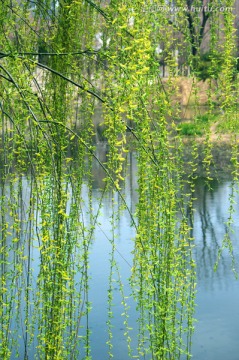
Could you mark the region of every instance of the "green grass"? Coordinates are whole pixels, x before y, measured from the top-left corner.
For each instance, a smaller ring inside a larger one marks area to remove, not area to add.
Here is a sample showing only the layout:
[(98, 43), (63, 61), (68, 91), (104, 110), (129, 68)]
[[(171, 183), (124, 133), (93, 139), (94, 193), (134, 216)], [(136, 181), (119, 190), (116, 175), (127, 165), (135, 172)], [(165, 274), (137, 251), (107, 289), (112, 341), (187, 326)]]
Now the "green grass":
[(219, 123), (217, 127), (217, 131), (220, 133), (239, 133), (239, 119), (238, 112), (234, 112), (236, 113), (229, 114), (225, 114), (220, 116), (219, 119)]
[(183, 123), (179, 125), (179, 130), (182, 135), (189, 136), (203, 135), (203, 131), (200, 128), (196, 123), (192, 123), (186, 122), (188, 123)]
[(201, 136), (205, 134), (205, 130), (208, 129), (208, 128), (215, 119), (217, 116), (216, 114), (206, 113), (205, 114), (201, 114), (196, 116), (193, 121), (189, 122), (182, 122), (179, 126), (179, 131), (181, 135), (188, 136)]

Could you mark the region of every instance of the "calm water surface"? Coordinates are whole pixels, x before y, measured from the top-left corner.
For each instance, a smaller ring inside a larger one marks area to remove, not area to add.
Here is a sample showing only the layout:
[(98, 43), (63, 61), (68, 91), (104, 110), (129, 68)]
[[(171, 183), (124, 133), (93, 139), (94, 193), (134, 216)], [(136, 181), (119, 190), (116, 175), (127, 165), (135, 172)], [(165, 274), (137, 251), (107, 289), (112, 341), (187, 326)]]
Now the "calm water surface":
[[(225, 181), (221, 183), (213, 182), (210, 191), (202, 179), (196, 182), (196, 195), (193, 231), (195, 239), (195, 247), (194, 254), (197, 267), (196, 328), (193, 338), (192, 354), (194, 360), (239, 360), (239, 346), (238, 340), (239, 328), (239, 282), (235, 278), (231, 269), (231, 259), (227, 249), (223, 253), (216, 273), (213, 268), (217, 258), (217, 254), (224, 235), (227, 230), (228, 210), (230, 206), (229, 198), (232, 191), (230, 181)], [(91, 335), (92, 360), (104, 360), (109, 358), (107, 345), (108, 333), (106, 321), (108, 316), (107, 304), (110, 270), (111, 272), (110, 260), (112, 256), (112, 240), (111, 195), (107, 193), (103, 200), (93, 241), (90, 250), (90, 266), (89, 270), (90, 280), (89, 300), (92, 305), (89, 320)], [(132, 339), (131, 346), (133, 350), (132, 355), (136, 355), (134, 350), (137, 346), (137, 316), (136, 305), (131, 295), (131, 290), (128, 282), (132, 265), (132, 256), (134, 232), (129, 214), (125, 212), (119, 219), (115, 219), (115, 250), (113, 255), (116, 263), (112, 273), (113, 305), (112, 309), (114, 316), (111, 321), (113, 337), (113, 352), (115, 360), (125, 360), (130, 359), (124, 334), (126, 329), (124, 323), (126, 317), (122, 314), (126, 310), (122, 303), (123, 296), (129, 306), (128, 313), (128, 324), (132, 329), (129, 334)], [(134, 213), (137, 198), (135, 177), (136, 169), (135, 159), (131, 157), (128, 177), (126, 183), (126, 200), (130, 210)], [(100, 173), (100, 169), (95, 168), (95, 179), (93, 191), (93, 210), (95, 214), (98, 212), (101, 195), (102, 181), (103, 174)], [(234, 221), (233, 230), (230, 234), (235, 250), (234, 254), (237, 262), (239, 258), (239, 245), (238, 241), (239, 225), (239, 205), (235, 205), (233, 217)], [(87, 195), (85, 195), (85, 203), (84, 208), (86, 224), (89, 219), (89, 210), (87, 206)], [(39, 265), (39, 259), (34, 259), (34, 270), (36, 277)], [(34, 343), (29, 355), (34, 359)], [(239, 204), (239, 196), (236, 192), (235, 199), (237, 204)], [(20, 353), (24, 346), (20, 344)], [(235, 270), (239, 270), (237, 263)], [(27, 190), (27, 181), (24, 186)], [(115, 198), (116, 205), (119, 199)]]
[[(196, 300), (197, 304), (196, 313), (197, 320), (195, 333), (193, 339), (193, 359), (198, 360), (239, 360), (239, 345), (238, 341), (239, 327), (239, 281), (235, 279), (231, 267), (232, 267), (231, 258), (227, 250), (224, 251), (217, 272), (213, 272), (213, 266), (217, 258), (217, 253), (223, 237), (227, 228), (226, 224), (228, 220), (229, 197), (232, 193), (231, 182), (214, 183), (210, 191), (200, 180), (197, 185), (197, 194), (198, 198), (195, 211), (193, 232), (196, 244), (195, 251), (195, 256), (197, 267), (197, 295)], [(235, 199), (237, 204), (234, 207), (234, 224), (230, 236), (234, 246), (234, 254), (236, 262), (236, 270), (239, 270), (238, 264), (239, 256), (239, 196), (236, 192)]]
[[(214, 264), (216, 263), (218, 251), (224, 235), (227, 230), (228, 210), (230, 206), (229, 197), (232, 192), (230, 180), (220, 184), (216, 182), (212, 183), (210, 191), (201, 178), (196, 185), (196, 195), (198, 199), (195, 203), (193, 234), (195, 238), (195, 249), (194, 253), (197, 269), (196, 323), (192, 349), (193, 359), (198, 360), (239, 360), (239, 345), (238, 341), (239, 327), (239, 281), (235, 279), (232, 269), (232, 263), (230, 255), (227, 249), (224, 250), (217, 271), (214, 271)], [(103, 325), (105, 320), (106, 312), (105, 306), (107, 286), (108, 266), (107, 254), (110, 250), (109, 242), (102, 231), (106, 231), (109, 216), (107, 203), (105, 202), (102, 213), (102, 227), (98, 229), (97, 239), (92, 250), (92, 279), (96, 279), (92, 283), (91, 293), (96, 302), (91, 315), (93, 319), (92, 336), (93, 358), (98, 359), (99, 354), (105, 354), (102, 358), (107, 359), (107, 353), (104, 343), (108, 333)], [(117, 247), (122, 279), (125, 285), (125, 293), (131, 294), (126, 280), (130, 275), (131, 253), (133, 246), (131, 239), (134, 233), (130, 225), (130, 219), (126, 214), (120, 219)], [(124, 340), (119, 293), (115, 287), (115, 317), (114, 322), (116, 338), (115, 343), (115, 359), (120, 360), (128, 358)], [(235, 269), (239, 271), (238, 263), (239, 257), (239, 243), (238, 239), (239, 229), (239, 195), (235, 193), (235, 199), (238, 204), (234, 206), (234, 224), (230, 236), (234, 246), (234, 254), (236, 262)], [(130, 313), (132, 326), (136, 326), (136, 314), (133, 301), (132, 301)], [(129, 183), (127, 189), (128, 194), (132, 194)]]

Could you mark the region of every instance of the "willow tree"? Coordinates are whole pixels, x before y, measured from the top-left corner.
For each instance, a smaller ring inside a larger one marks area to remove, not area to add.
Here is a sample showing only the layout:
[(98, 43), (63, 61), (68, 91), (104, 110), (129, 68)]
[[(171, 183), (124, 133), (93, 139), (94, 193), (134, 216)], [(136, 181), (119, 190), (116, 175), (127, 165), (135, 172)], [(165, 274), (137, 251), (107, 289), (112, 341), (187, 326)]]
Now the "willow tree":
[[(105, 174), (105, 187), (121, 198), (121, 210), (129, 211), (135, 232), (133, 259), (130, 282), (138, 310), (138, 347), (131, 349), (129, 334), (126, 330), (130, 358), (177, 359), (190, 356), (190, 338), (192, 333), (195, 289), (195, 266), (192, 255), (193, 242), (189, 217), (193, 210), (194, 183), (197, 173), (198, 141), (194, 140), (191, 145), (192, 155), (186, 167), (184, 161), (184, 139), (176, 123), (180, 110), (178, 99), (177, 64), (172, 51), (176, 40), (180, 41), (180, 46), (187, 55), (188, 64), (193, 66), (196, 54), (192, 53), (192, 30), (200, 28), (200, 14), (190, 14), (191, 28), (188, 15), (184, 10), (185, 1), (179, 1), (176, 22), (172, 24), (169, 13), (152, 6), (151, 1), (123, 1), (99, 2), (71, 0), (49, 1), (32, 1), (2, 0), (0, 5), (1, 133), (1, 193), (0, 197), (1, 217), (1, 296), (0, 353), (2, 359), (20, 358), (28, 359), (30, 351), (33, 347), (37, 359), (91, 359), (89, 312), (89, 251), (97, 218), (92, 211), (90, 225), (85, 224), (83, 210), (83, 185), (87, 178), (89, 209), (91, 205), (92, 161), (97, 161)], [(211, 78), (207, 96), (210, 114), (215, 112), (215, 102), (223, 108), (224, 116), (220, 121), (231, 122), (232, 130), (236, 123), (237, 88), (235, 82), (235, 65), (234, 17), (232, 11), (218, 14), (218, 22), (212, 21), (209, 26), (211, 53), (210, 72)], [(138, 202), (135, 215), (131, 212), (124, 196), (124, 176), (129, 148), (134, 148), (137, 154)], [(104, 133), (108, 146), (107, 162), (102, 163), (96, 155), (94, 112), (100, 107), (103, 119)], [(160, 78), (155, 49), (158, 43), (163, 41), (169, 76), (166, 82)], [(212, 160), (212, 144), (208, 126), (204, 139), (204, 167), (209, 181)], [(215, 53), (217, 46), (223, 53), (222, 69), (215, 89), (213, 68), (217, 65)], [(238, 177), (237, 142), (233, 131), (232, 161), (234, 182)], [(198, 102), (197, 73), (192, 74), (192, 96), (196, 109)], [(111, 348), (111, 331), (109, 325), (109, 357), (114, 357)], [(23, 328), (23, 341), (18, 340), (18, 326)], [(115, 220), (118, 215), (113, 211), (112, 230), (114, 238)], [(177, 28), (185, 28), (183, 36), (177, 36)], [(33, 268), (33, 259), (38, 259), (38, 271)], [(224, 244), (230, 247), (230, 239), (226, 236)], [(232, 8), (232, 1), (227, 1), (226, 6)], [(109, 291), (109, 307), (112, 302)]]

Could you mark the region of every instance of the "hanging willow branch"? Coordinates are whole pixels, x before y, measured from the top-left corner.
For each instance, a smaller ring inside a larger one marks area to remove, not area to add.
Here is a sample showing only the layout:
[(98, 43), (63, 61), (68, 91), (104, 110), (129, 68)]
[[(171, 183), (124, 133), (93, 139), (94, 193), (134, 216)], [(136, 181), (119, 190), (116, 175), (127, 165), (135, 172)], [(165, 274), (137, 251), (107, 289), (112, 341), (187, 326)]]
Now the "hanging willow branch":
[[(189, 82), (190, 96), (186, 102), (193, 102), (196, 111), (195, 120), (186, 123), (196, 127), (199, 121), (200, 91), (199, 77), (206, 76), (208, 113), (215, 115), (215, 102), (222, 107), (225, 116), (219, 119), (225, 127), (228, 122), (235, 130), (237, 118), (235, 112), (238, 95), (235, 90), (235, 59), (234, 16), (230, 13), (218, 15), (218, 25), (204, 8), (200, 13), (181, 10), (193, 5), (193, 1), (181, 0), (176, 4), (180, 9), (173, 17), (165, 11), (144, 11), (153, 6), (151, 1), (131, 1), (102, 3), (91, 1), (29, 1), (24, 4), (14, 1), (3, 0), (0, 4), (0, 42), (2, 46), (0, 57), (1, 125), (0, 165), (5, 169), (0, 176), (0, 249), (0, 294), (3, 305), (0, 310), (0, 357), (4, 360), (18, 357), (18, 349), (24, 349), (20, 357), (61, 360), (92, 359), (91, 333), (94, 304), (89, 287), (91, 283), (91, 252), (98, 240), (94, 239), (102, 208), (107, 207), (110, 231), (104, 234), (110, 247), (107, 304), (108, 357), (118, 353), (114, 340), (117, 336), (113, 328), (114, 304), (114, 278), (116, 274), (121, 301), (125, 342), (129, 358), (160, 360), (190, 358), (195, 294), (195, 270), (192, 235), (195, 183), (197, 177), (199, 154), (203, 157), (203, 169), (210, 183), (213, 158), (209, 121), (203, 124), (203, 134), (200, 141), (195, 135), (191, 143), (183, 132), (183, 122), (180, 110), (184, 84)], [(130, 260), (122, 255), (130, 270), (131, 301), (137, 309), (138, 321), (130, 331), (130, 311), (117, 257), (117, 227), (125, 210), (128, 214), (131, 226), (134, 230)], [(137, 161), (137, 198), (134, 212), (123, 189), (127, 176), (127, 151), (134, 150)], [(97, 135), (98, 120), (94, 117), (98, 110), (101, 117), (103, 136), (106, 140), (105, 161), (97, 156), (97, 143), (93, 140)], [(93, 200), (95, 162), (103, 173), (107, 184), (96, 201), (97, 212)], [(208, 62), (206, 75), (200, 48), (204, 40), (206, 26), (210, 35)], [(235, 185), (238, 181), (238, 149), (235, 135), (231, 159)], [(191, 79), (180, 74), (180, 63), (191, 71)], [(228, 231), (223, 243), (233, 253)], [(161, 77), (161, 63), (166, 66), (167, 80)], [(96, 33), (99, 39), (99, 50), (94, 50)], [(183, 155), (192, 146), (189, 161)], [(233, 190), (229, 210), (232, 214), (234, 195)], [(111, 199), (105, 206), (103, 199), (106, 195)], [(217, 80), (217, 90), (213, 86), (213, 80)], [(226, 6), (230, 7), (232, 2), (228, 0)]]

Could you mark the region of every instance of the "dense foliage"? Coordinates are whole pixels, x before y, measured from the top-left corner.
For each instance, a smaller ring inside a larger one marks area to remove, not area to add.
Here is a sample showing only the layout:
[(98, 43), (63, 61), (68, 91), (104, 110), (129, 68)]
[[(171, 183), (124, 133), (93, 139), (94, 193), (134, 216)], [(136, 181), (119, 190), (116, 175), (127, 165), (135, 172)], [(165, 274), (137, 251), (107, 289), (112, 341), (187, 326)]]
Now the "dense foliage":
[[(127, 304), (120, 281), (124, 311), (125, 340), (128, 344), (129, 358), (177, 359), (190, 357), (190, 337), (192, 333), (195, 289), (195, 267), (192, 255), (191, 219), (194, 199), (194, 181), (197, 176), (198, 141), (194, 138), (191, 143), (191, 160), (184, 164), (184, 135), (177, 122), (181, 115), (179, 76), (179, 65), (175, 50), (182, 54), (193, 80), (190, 100), (198, 113), (200, 108), (198, 75), (202, 74), (203, 61), (207, 61), (207, 109), (209, 118), (221, 108), (223, 113), (222, 123), (237, 124), (237, 86), (235, 72), (235, 37), (233, 11), (216, 11), (206, 18), (209, 35), (210, 60), (199, 56), (203, 36), (200, 13), (184, 7), (193, 5), (180, 0), (173, 4), (179, 9), (171, 13), (159, 2), (127, 0), (110, 2), (70, 0), (2, 0), (0, 4), (0, 107), (1, 111), (0, 180), (0, 266), (0, 294), (1, 298), (0, 319), (0, 359), (29, 359), (30, 349), (34, 348), (36, 359), (91, 359), (89, 279), (90, 263), (89, 258), (99, 211), (92, 210), (92, 190), (94, 166), (104, 171), (102, 197), (105, 192), (111, 193), (112, 205), (111, 274), (109, 278), (108, 307), (109, 358), (114, 357), (111, 320), (114, 315), (112, 304), (112, 273), (118, 269), (114, 257), (116, 224), (123, 211), (129, 212), (135, 233), (132, 270), (129, 280), (138, 311), (138, 345), (132, 349), (127, 313)], [(138, 200), (135, 213), (131, 209), (124, 194), (124, 186), (129, 151), (132, 147), (136, 153), (138, 166), (137, 179)], [(212, 160), (210, 126), (204, 126), (202, 141), (205, 145), (203, 167), (209, 183)], [(236, 134), (232, 131), (232, 174), (235, 184), (238, 178), (238, 155)], [(107, 159), (103, 162), (97, 154), (97, 142), (100, 128), (107, 143)], [(161, 78), (159, 63), (163, 59), (167, 65), (167, 81)], [(97, 110), (102, 118), (102, 126), (95, 122)], [(228, 233), (223, 244), (232, 250)], [(85, 219), (84, 206), (87, 201), (89, 219)], [(224, 9), (233, 7), (233, 1), (227, 0)], [(219, 1), (213, 1), (214, 9), (220, 9)], [(116, 207), (116, 193), (120, 200), (120, 208)], [(37, 261), (37, 270), (32, 264)]]

